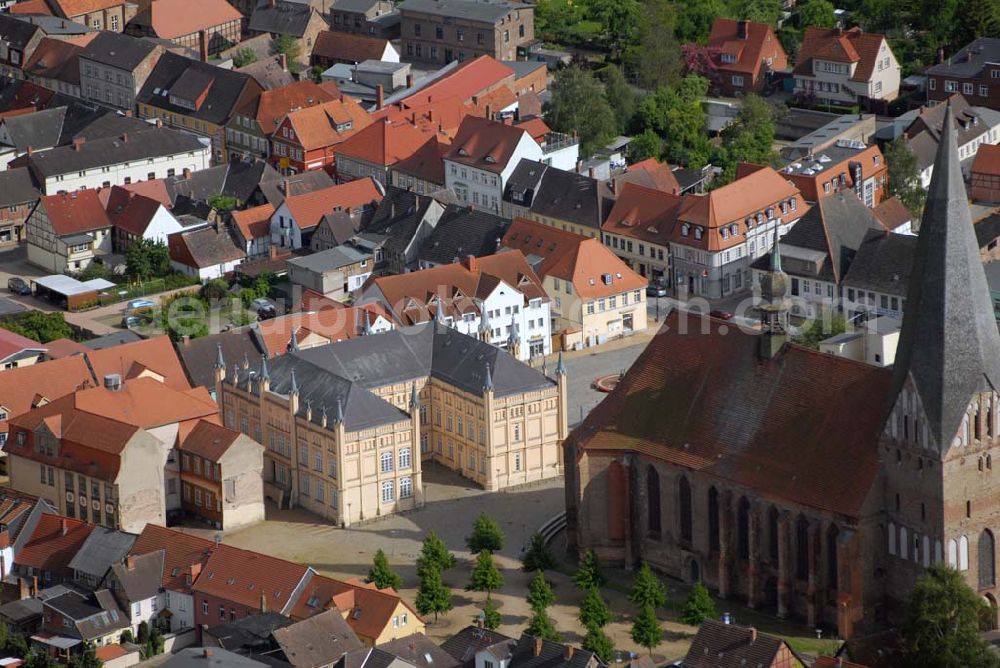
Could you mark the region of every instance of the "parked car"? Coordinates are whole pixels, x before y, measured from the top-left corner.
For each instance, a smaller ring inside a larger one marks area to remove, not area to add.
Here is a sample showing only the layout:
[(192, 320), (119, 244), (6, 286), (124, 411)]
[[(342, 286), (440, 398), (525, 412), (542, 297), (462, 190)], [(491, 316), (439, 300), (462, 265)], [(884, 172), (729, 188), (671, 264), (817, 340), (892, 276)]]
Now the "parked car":
[(725, 320), (729, 320), (733, 318), (733, 313), (723, 310), (713, 310), (709, 312), (710, 316), (717, 319)]
[(657, 283), (650, 283), (646, 290), (646, 296), (651, 297), (658, 298), (667, 296), (667, 290), (665, 286), (661, 284)]
[(129, 313), (146, 309), (151, 309), (156, 306), (153, 301), (146, 299), (134, 299), (126, 302), (125, 313)]
[(22, 278), (18, 277), (13, 277), (8, 280), (8, 288), (9, 292), (19, 295), (28, 295), (32, 294), (32, 290), (30, 284)]
[(258, 320), (264, 320), (274, 318), (277, 316), (277, 310), (274, 304), (269, 300), (265, 298), (256, 298), (251, 304), (249, 309), (257, 314)]
[(135, 326), (137, 326), (141, 323), (141, 319), (137, 316), (131, 315), (127, 315), (122, 317), (121, 323), (121, 327), (126, 329), (130, 329)]

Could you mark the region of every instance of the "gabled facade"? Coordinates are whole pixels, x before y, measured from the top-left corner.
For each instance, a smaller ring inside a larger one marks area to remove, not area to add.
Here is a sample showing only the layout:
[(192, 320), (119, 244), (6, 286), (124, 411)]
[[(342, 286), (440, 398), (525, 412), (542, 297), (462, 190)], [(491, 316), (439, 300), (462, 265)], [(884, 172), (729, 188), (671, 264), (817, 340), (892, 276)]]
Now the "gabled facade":
[(520, 48), (534, 41), (534, 9), (532, 5), (515, 2), (480, 3), (469, 0), (452, 0), (446, 3), (440, 3), (433, 0), (412, 0), (398, 9), (401, 19), (402, 54), (409, 61), (430, 63), (441, 66), (456, 60), (460, 62), (484, 55), (488, 55), (498, 60), (517, 60)]
[(888, 176), (888, 166), (881, 151), (877, 145), (868, 146), (857, 140), (841, 140), (830, 146), (790, 162), (778, 171), (797, 187), (806, 201), (812, 203), (843, 190), (851, 190), (870, 209), (881, 203), (886, 188)]
[(788, 65), (787, 56), (770, 25), (743, 20), (715, 18), (706, 46), (712, 50), (712, 58), (716, 71), (716, 80), (722, 95), (735, 96), (761, 92), (770, 80), (774, 72), (786, 69)]
[(85, 100), (122, 110), (134, 110), (136, 103), (136, 98), (163, 52), (163, 46), (113, 32), (100, 32), (84, 49), (79, 58), (80, 96)]
[(367, 178), (304, 194), (287, 197), (275, 210), (271, 217), (270, 232), (271, 236), (270, 243), (272, 247), (283, 249), (296, 249), (309, 246), (311, 234), (321, 222), (326, 215), (339, 211), (355, 214), (359, 214), (366, 210), (371, 210), (383, 196), (383, 192), (372, 178)]
[(806, 29), (793, 71), (796, 94), (822, 101), (846, 105), (890, 102), (898, 97), (900, 84), (900, 66), (884, 35), (865, 32), (856, 27), (849, 30), (811, 27)]
[(958, 51), (943, 62), (937, 63), (926, 69), (927, 81), (927, 95), (929, 100), (945, 100), (957, 93), (962, 94), (971, 105), (1000, 109), (1000, 61), (1000, 39), (993, 37), (979, 37)]
[(87, 267), (97, 255), (111, 252), (113, 248), (112, 224), (105, 211), (95, 190), (83, 190), (42, 197), (26, 222), (25, 229), (29, 262), (54, 273), (81, 271)]
[(324, 169), (332, 174), (335, 168), (337, 145), (369, 125), (372, 121), (367, 112), (352, 98), (341, 95), (339, 99), (306, 108), (291, 111), (278, 124), (272, 135), (272, 164), (284, 174), (294, 174), (309, 170)]

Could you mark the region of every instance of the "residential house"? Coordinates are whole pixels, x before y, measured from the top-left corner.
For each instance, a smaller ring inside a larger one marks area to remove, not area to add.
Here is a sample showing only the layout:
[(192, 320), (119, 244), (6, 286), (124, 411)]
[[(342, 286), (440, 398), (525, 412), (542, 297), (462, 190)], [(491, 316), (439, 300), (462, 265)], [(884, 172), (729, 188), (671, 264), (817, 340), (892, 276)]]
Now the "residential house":
[[(575, 132), (571, 134), (553, 132), (540, 116), (533, 116), (514, 125), (528, 131), (542, 150), (543, 155), (542, 162), (550, 166), (563, 170), (580, 170), (579, 151), (579, 140)], [(479, 104), (484, 110), (484, 114), (488, 119), (494, 115), (490, 100)], [(501, 120), (505, 120), (508, 110), (501, 110)], [(518, 112), (523, 119), (523, 112)]]
[(187, 647), (180, 650), (174, 654), (162, 664), (167, 668), (191, 668), (202, 665), (207, 661), (224, 665), (230, 668), (267, 668), (270, 664), (260, 661), (219, 648)]
[[(217, 408), (204, 391), (175, 392), (152, 377), (123, 380), (121, 375), (110, 374), (105, 380), (106, 386), (79, 390), (11, 420), (12, 445), (8, 449), (11, 483), (16, 489), (52, 498), (62, 514), (111, 528), (137, 532), (148, 522), (165, 523), (168, 512), (171, 516), (181, 513), (228, 528), (262, 520), (261, 471), (261, 445), (214, 424), (200, 425), (214, 420)], [(204, 505), (189, 505), (182, 489), (205, 489)], [(183, 453), (197, 453), (198, 468), (185, 469)], [(214, 489), (222, 485), (221, 497)]]
[(293, 110), (333, 101), (339, 97), (334, 87), (305, 80), (271, 90), (266, 90), (250, 100), (236, 112), (226, 128), (227, 142), (230, 158), (251, 156), (257, 158), (267, 160), (271, 157), (271, 138), (283, 118)]
[[(874, 231), (881, 232), (885, 230), (873, 212), (848, 191), (843, 191), (821, 199), (782, 238), (779, 245), (781, 267), (790, 279), (789, 295), (794, 299), (797, 312), (811, 316), (826, 311), (835, 312), (839, 306), (842, 283), (868, 233)], [(754, 286), (760, 285), (760, 280), (771, 271), (773, 250), (753, 261)]]
[(366, 61), (374, 61), (392, 63), (400, 63), (399, 54), (388, 39), (358, 34), (357, 35), (341, 32), (335, 29), (319, 33), (311, 53), (311, 65), (327, 69), (338, 63), (353, 65)]
[[(141, 239), (166, 245), (168, 236), (184, 229), (184, 225), (160, 202), (152, 198), (132, 192), (118, 186), (113, 186), (108, 194), (106, 208), (109, 219), (114, 227), (113, 247), (116, 253), (124, 254), (137, 239)], [(101, 197), (106, 192), (102, 190)]]
[(161, 56), (136, 98), (139, 118), (159, 118), (164, 124), (211, 140), (213, 162), (226, 163), (229, 153), (226, 144), (226, 128), (235, 113), (263, 91), (262, 87), (249, 75), (220, 68), (168, 52)]
[[(31, 539), (43, 515), (55, 513), (55, 509), (45, 501), (36, 497), (20, 493), (9, 487), (2, 487), (0, 491), (0, 521), (4, 527), (0, 532), (3, 537), (3, 546), (0, 550), (0, 576), (6, 581), (13, 572), (16, 559), (22, 549)], [(5, 618), (9, 623), (13, 621), (7, 613), (10, 611), (0, 609), (0, 618)]]
[(898, 197), (894, 196), (885, 200), (873, 209), (874, 215), (884, 228), (898, 234), (916, 234), (916, 227), (913, 214), (907, 208)]
[(442, 103), (452, 97), (457, 104), (469, 104), (476, 105), (478, 101), (501, 89), (506, 89), (512, 96), (515, 83), (516, 72), (495, 58), (487, 55), (483, 55), (466, 61), (449, 63), (431, 76), (423, 77), (404, 89), (386, 98), (386, 104), (408, 110), (417, 109), (429, 104)]
[(132, 123), (123, 126), (130, 128), (119, 135), (88, 139), (83, 136), (75, 137), (71, 146), (62, 146), (27, 156), (26, 163), (46, 194), (123, 185), (140, 180), (150, 180), (187, 171), (192, 172), (207, 168), (212, 160), (209, 147), (193, 135), (157, 125), (146, 124), (132, 132)]
[(352, 98), (341, 95), (339, 99), (291, 111), (278, 124), (273, 134), (271, 143), (272, 153), (271, 161), (284, 174), (293, 174), (308, 170), (323, 169), (332, 173), (335, 168), (335, 156), (339, 144), (369, 125), (373, 121), (366, 111)]
[(95, 190), (84, 190), (41, 197), (38, 204), (28, 218), (25, 225), (28, 261), (53, 273), (74, 272), (83, 270), (99, 255), (110, 253), (113, 245), (112, 224), (105, 211)]
[(175, 270), (196, 277), (203, 282), (229, 274), (246, 259), (246, 253), (241, 242), (227, 226), (216, 223), (194, 229), (177, 232), (168, 236), (167, 241), (170, 257), (171, 265)]
[(750, 288), (750, 263), (772, 247), (776, 229), (785, 234), (808, 209), (799, 190), (783, 175), (768, 166), (703, 195), (687, 195), (680, 208), (670, 238), (670, 263), (677, 295), (715, 299)]
[(874, 230), (868, 233), (855, 254), (854, 259), (842, 280), (841, 288), (842, 310), (849, 318), (864, 312), (868, 318), (887, 316), (901, 321), (906, 302), (907, 290), (916, 252), (917, 237)]
[(25, 240), (25, 234), (24, 227), (27, 219), (39, 201), (41, 194), (32, 179), (30, 171), (25, 166), (0, 172), (0, 248), (14, 246)]
[(390, 181), (392, 186), (411, 191), (417, 194), (429, 194), (446, 189), (444, 157), (448, 151), (448, 145), (441, 142), (437, 137), (429, 139), (416, 151), (409, 157), (397, 161), (390, 171)]
[(7, 79), (24, 79), (23, 67), (39, 44), (45, 36), (45, 32), (38, 26), (8, 14), (0, 14), (0, 33), (3, 37), (5, 47), (0, 53), (0, 75)]
[(397, 322), (408, 325), (435, 321), (452, 325), (459, 331), (505, 349), (515, 358), (524, 361), (551, 353), (551, 326), (550, 301), (539, 278), (520, 251), (509, 251), (485, 257), (468, 256), (452, 264), (442, 265), (402, 275), (372, 277), (363, 288), (358, 302), (375, 301), (388, 310)]
[(248, 259), (269, 255), (271, 233), (270, 231), (271, 218), (275, 211), (274, 205), (264, 204), (251, 208), (232, 212), (231, 215), (234, 231)]
[(535, 40), (534, 27), (534, 6), (526, 4), (502, 1), (486, 3), (470, 0), (409, 0), (398, 7), (401, 20), (402, 53), (410, 61), (444, 65), (456, 60), (461, 61), (470, 60), (482, 55), (488, 55), (498, 60), (519, 60), (519, 51)]
[(652, 282), (665, 286), (672, 284), (671, 260), (671, 241), (678, 214), (682, 206), (683, 199), (678, 195), (627, 182), (621, 189), (602, 227), (602, 238), (604, 245), (608, 247), (630, 267)]
[(163, 52), (163, 47), (150, 40), (142, 40), (114, 32), (101, 31), (79, 54), (80, 98), (125, 111), (135, 110), (137, 97)]
[(946, 60), (930, 66), (924, 72), (927, 78), (927, 96), (929, 100), (945, 100), (959, 92), (971, 105), (1000, 110), (1000, 87), (995, 80), (1000, 78), (1000, 38), (992, 37), (978, 37)]
[(41, 360), (46, 350), (45, 346), (36, 341), (27, 338), (9, 330), (0, 327), (0, 370), (8, 370), (30, 366)]
[[(263, 358), (258, 369), (241, 369), (219, 374), (221, 404), (227, 425), (248, 417), (251, 430), (260, 429), (267, 444), (266, 488), (276, 500), (309, 510), (342, 525), (423, 506), (422, 459), (431, 457), (487, 489), (496, 490), (531, 480), (541, 480), (560, 475), (562, 461), (558, 443), (565, 429), (565, 376), (561, 365), (554, 380), (520, 363), (506, 352), (437, 322), (288, 353), (271, 360)], [(353, 446), (374, 431), (379, 434), (375, 447), (360, 449)], [(285, 612), (284, 601), (267, 606)], [(277, 415), (288, 415), (280, 429)]]
[(939, 103), (906, 113), (899, 117), (895, 122), (905, 124), (905, 136), (917, 160), (922, 186), (928, 187), (933, 173), (934, 163), (947, 108), (951, 108), (959, 154), (964, 175), (968, 175), (973, 161), (982, 144), (993, 145), (1000, 144), (1000, 111), (984, 107), (973, 107), (959, 94), (951, 96), (948, 104)]
[(136, 535), (105, 527), (97, 526), (90, 532), (68, 564), (73, 573), (72, 583), (88, 591), (92, 591), (100, 587), (116, 562), (121, 561), (133, 546)]
[(857, 27), (851, 29), (808, 27), (805, 31), (793, 72), (796, 95), (834, 104), (872, 106), (884, 109), (884, 104), (895, 100), (899, 94), (901, 68), (885, 36), (880, 34), (866, 32)]
[(10, 9), (11, 14), (37, 14), (51, 16), (83, 25), (98, 31), (122, 32), (126, 24), (134, 15), (137, 9), (136, 4), (122, 0), (31, 0), (27, 2), (19, 2)]
[(842, 140), (813, 154), (801, 157), (785, 165), (779, 172), (797, 187), (805, 200), (812, 203), (845, 189), (851, 189), (867, 207), (874, 208), (882, 201), (888, 178), (888, 167), (879, 147), (875, 145), (867, 146), (858, 141)]
[(225, 0), (155, 0), (137, 13), (126, 26), (125, 33), (135, 37), (149, 37), (169, 41), (198, 52), (203, 61), (238, 43), (241, 38), (242, 14)]
[(580, 346), (591, 346), (647, 328), (647, 311), (644, 293), (649, 281), (635, 272), (598, 239), (569, 232), (527, 218), (516, 218), (502, 239), (503, 248), (521, 250), (542, 282), (551, 302), (552, 331), (564, 333), (564, 342), (579, 340)]
[(987, 203), (1000, 203), (1000, 146), (988, 144), (981, 144), (978, 148), (970, 170), (970, 196), (973, 201)]
[(296, 668), (315, 668), (333, 665), (348, 652), (361, 649), (362, 642), (348, 624), (340, 610), (333, 608), (275, 630), (271, 634), (274, 642), (292, 666)]
[(549, 166), (542, 162), (522, 160), (508, 179), (504, 197), (504, 212), (507, 217), (524, 217), (558, 229), (593, 238), (600, 238), (601, 225), (609, 208), (605, 203), (611, 193), (600, 182), (590, 176)]
[(715, 69), (713, 81), (723, 96), (736, 96), (761, 92), (771, 83), (774, 72), (784, 70), (788, 67), (788, 57), (770, 24), (716, 17), (713, 23), (707, 44)]
[(160, 612), (166, 608), (163, 594), (161, 594), (162, 580), (166, 574), (164, 570), (166, 566), (165, 551), (161, 550), (142, 554), (133, 554), (138, 536), (133, 536), (132, 544), (126, 554), (116, 560), (112, 565), (104, 584), (112, 593), (120, 608), (127, 613), (134, 638), (143, 622), (151, 628), (160, 621)]
[(678, 178), (678, 174), (682, 175), (686, 170), (679, 169), (675, 172), (668, 164), (661, 162), (655, 158), (649, 158), (627, 166), (624, 173), (618, 174), (608, 179), (607, 183), (612, 199), (619, 188), (626, 183), (633, 183), (649, 188), (676, 195), (684, 194), (689, 188), (682, 187)]
[(289, 68), (287, 56), (283, 52), (272, 56), (268, 56), (235, 69), (239, 72), (247, 74), (260, 84), (265, 91), (280, 88), (295, 83), (296, 78)]
[(431, 139), (435, 138), (434, 133), (429, 133), (405, 121), (393, 122), (389, 118), (372, 123), (339, 144), (336, 151), (336, 174), (339, 181), (349, 181), (361, 178), (371, 177), (384, 186), (389, 183), (389, 173), (393, 166), (400, 161), (411, 158)]
[(482, 668), (488, 662), (499, 662), (506, 668), (537, 668), (542, 665), (550, 665), (554, 668), (598, 668), (604, 664), (591, 652), (555, 641), (542, 639), (525, 633), (518, 640), (477, 626), (468, 626), (441, 644), (441, 648), (462, 668)]
[[(96, 527), (83, 521), (69, 518), (45, 511), (38, 517), (33, 529), (15, 557), (11, 571), (16, 579), (25, 579), (32, 583), (31, 593), (37, 595), (39, 587), (46, 588), (60, 583), (72, 581), (73, 572), (69, 564), (76, 552)], [(52, 507), (55, 502), (45, 501), (48, 507)]]
[(509, 224), (509, 220), (494, 214), (467, 206), (448, 204), (433, 229), (421, 245), (417, 255), (418, 267), (424, 269), (454, 263), (468, 257), (483, 257), (493, 255), (500, 247), (502, 238)]
[(279, 248), (297, 249), (309, 245), (311, 235), (326, 215), (340, 210), (354, 215), (373, 208), (383, 196), (383, 191), (372, 178), (368, 178), (337, 185), (304, 194), (287, 197), (276, 209), (271, 218), (271, 246)]
[(303, 194), (326, 188), (334, 185), (334, 181), (325, 171), (317, 170), (290, 175), (281, 175), (268, 164), (266, 178), (261, 178), (258, 185), (246, 201), (254, 205), (269, 204), (278, 207), (287, 195)]
[(293, 258), (287, 261), (289, 279), (291, 283), (316, 292), (336, 300), (344, 300), (360, 289), (372, 272), (374, 261), (371, 254), (362, 252), (352, 245), (345, 244), (304, 256)]
[(79, 57), (89, 43), (95, 38), (97, 33), (90, 32), (80, 36), (67, 39), (59, 39), (52, 37), (46, 37), (41, 40), (31, 57), (26, 61), (23, 70), (26, 79), (51, 90), (75, 98), (81, 98), (80, 73)]
[(274, 39), (284, 37), (292, 39), (296, 45), (300, 64), (304, 66), (308, 63), (318, 35), (329, 27), (327, 22), (319, 8), (308, 2), (298, 2), (294, 0), (259, 0), (250, 17), (247, 30), (250, 35), (268, 34)]
[(59, 585), (54, 592), (43, 592), (41, 596), (43, 611), (43, 622), (41, 631), (30, 639), (45, 648), (50, 656), (61, 661), (68, 661), (70, 656), (82, 653), (86, 643), (99, 647), (120, 642), (121, 632), (129, 627), (127, 615), (119, 609), (116, 600), (106, 588), (87, 594)]
[(454, 192), (458, 202), (498, 213), (501, 211), (501, 202), (507, 181), (521, 160), (526, 159), (538, 161), (542, 160), (542, 149), (524, 129), (468, 115), (463, 121), (444, 160), (446, 186)]
[(705, 664), (705, 657), (711, 657), (720, 664), (745, 665), (750, 663), (761, 668), (783, 668), (797, 663), (804, 664), (804, 660), (789, 644), (779, 637), (760, 632), (754, 627), (739, 626), (730, 622), (708, 619), (703, 622), (696, 633), (686, 656), (678, 665), (684, 668), (702, 668)]
[(396, 12), (396, 5), (390, 0), (334, 0), (329, 12), (329, 22), (332, 30), (344, 33), (351, 33), (363, 35), (376, 35), (381, 38), (391, 39), (398, 36), (398, 23), (395, 23), (396, 35), (385, 35), (384, 21), (376, 20)]
[(548, 68), (544, 62), (529, 60), (506, 60), (501, 63), (515, 71), (515, 77), (513, 87), (513, 91), (518, 98), (532, 94), (540, 94), (547, 90), (548, 82)]
[(379, 202), (370, 220), (363, 225), (359, 236), (376, 244), (376, 271), (380, 274), (402, 274), (418, 267), (418, 253), (444, 213), (446, 204), (438, 199), (395, 187), (389, 187), (384, 198)]

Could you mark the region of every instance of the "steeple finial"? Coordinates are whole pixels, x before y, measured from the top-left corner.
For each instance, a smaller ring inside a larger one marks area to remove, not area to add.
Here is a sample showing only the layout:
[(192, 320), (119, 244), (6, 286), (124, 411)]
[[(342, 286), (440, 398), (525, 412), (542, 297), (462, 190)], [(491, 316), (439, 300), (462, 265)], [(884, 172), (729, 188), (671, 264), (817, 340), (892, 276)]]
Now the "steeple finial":
[(370, 320), (370, 315), (366, 309), (364, 312), (364, 318), (363, 329), (362, 334), (366, 336), (372, 334), (372, 330)]
[(231, 381), (234, 386), (238, 383), (239, 372), (239, 368), (238, 364), (234, 362), (233, 367), (233, 371)]
[(419, 398), (415, 382), (413, 382), (411, 390), (411, 396), (409, 406), (412, 409), (418, 409), (420, 405)]
[(295, 352), (299, 350), (297, 336), (298, 326), (292, 331), (288, 345), (288, 351)]
[(563, 358), (563, 353), (560, 351), (556, 368), (556, 376), (566, 375), (566, 370)]
[(493, 391), (493, 382), (492, 380), (490, 364), (486, 362), (485, 373), (485, 377), (483, 387), (483, 391)]
[(217, 358), (215, 366), (216, 369), (225, 369), (226, 367), (221, 342), (217, 346)]
[(267, 365), (267, 354), (265, 353), (261, 355), (261, 364), (259, 378), (269, 380), (269, 373)]
[(344, 421), (344, 415), (342, 401), (339, 397), (337, 400), (335, 416), (335, 424), (342, 424)]
[(296, 374), (293, 368), (290, 375), (290, 389), (289, 391), (290, 395), (299, 395), (299, 388), (297, 383)]
[(777, 223), (775, 229), (775, 239), (771, 259), (771, 272), (782, 272), (780, 249), (780, 223)]

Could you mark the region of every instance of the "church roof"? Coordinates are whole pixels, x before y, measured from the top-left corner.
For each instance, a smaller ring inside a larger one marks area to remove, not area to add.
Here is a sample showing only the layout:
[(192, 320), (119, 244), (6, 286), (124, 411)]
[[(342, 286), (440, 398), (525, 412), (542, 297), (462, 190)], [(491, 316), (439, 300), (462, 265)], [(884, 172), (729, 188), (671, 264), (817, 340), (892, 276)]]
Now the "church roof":
[(969, 402), (975, 393), (989, 389), (1000, 390), (1000, 336), (966, 196), (951, 109), (946, 111), (944, 136), (939, 144), (917, 244), (894, 371), (892, 390), (894, 398), (909, 376), (918, 392), (928, 424), (932, 441), (944, 450), (958, 431)]

